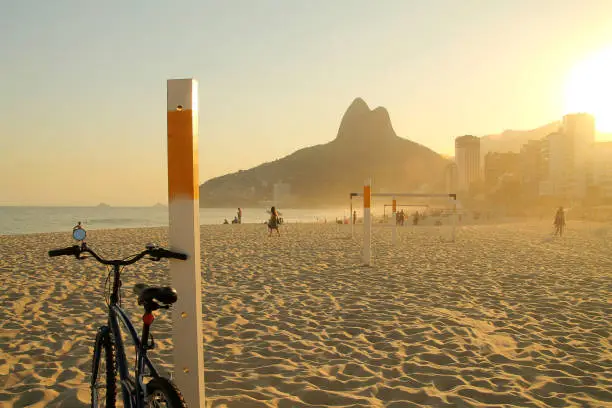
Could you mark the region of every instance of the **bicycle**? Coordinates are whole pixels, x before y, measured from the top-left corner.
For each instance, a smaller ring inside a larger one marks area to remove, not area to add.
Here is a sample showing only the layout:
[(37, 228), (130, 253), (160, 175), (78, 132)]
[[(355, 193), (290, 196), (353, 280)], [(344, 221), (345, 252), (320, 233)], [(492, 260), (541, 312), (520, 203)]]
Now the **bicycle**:
[[(150, 331), (150, 327), (154, 320), (153, 311), (160, 309), (168, 309), (178, 298), (176, 291), (170, 287), (152, 287), (139, 283), (134, 286), (134, 293), (137, 297), (139, 305), (144, 307), (142, 334), (139, 338), (135, 328), (121, 306), (120, 288), (121, 284), (121, 272), (123, 267), (134, 264), (148, 255), (150, 260), (159, 261), (163, 258), (186, 260), (187, 255), (171, 251), (149, 244), (144, 251), (119, 260), (106, 260), (94, 252), (84, 241), (86, 234), (84, 229), (74, 227), (73, 238), (81, 243), (66, 248), (51, 250), (47, 253), (50, 257), (65, 256), (74, 256), (80, 260), (92, 257), (100, 263), (111, 267), (104, 288), (113, 279), (105, 297), (108, 309), (108, 323), (97, 330), (92, 361), (91, 394), (91, 408), (103, 407), (114, 408), (116, 404), (117, 385), (116, 381), (118, 368), (124, 407), (129, 408), (161, 407), (178, 408), (187, 406), (177, 387), (171, 380), (161, 376), (148, 357), (147, 352), (155, 347)], [(120, 327), (120, 322), (127, 329), (136, 349), (136, 361), (134, 378), (130, 375)], [(99, 395), (102, 390), (107, 393), (103, 396)], [(149, 381), (145, 383), (145, 378), (151, 377)], [(91, 256), (81, 256), (88, 253)]]

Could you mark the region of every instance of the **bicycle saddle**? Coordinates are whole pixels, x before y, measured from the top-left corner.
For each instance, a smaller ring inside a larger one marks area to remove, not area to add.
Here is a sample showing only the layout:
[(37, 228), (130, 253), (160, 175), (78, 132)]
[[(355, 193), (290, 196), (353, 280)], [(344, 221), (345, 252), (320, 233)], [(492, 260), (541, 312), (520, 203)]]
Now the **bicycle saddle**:
[(143, 283), (139, 283), (134, 286), (134, 293), (137, 295), (139, 304), (144, 304), (152, 301), (156, 301), (162, 304), (167, 305), (173, 304), (177, 301), (178, 297), (177, 293), (175, 289), (171, 287), (150, 287)]

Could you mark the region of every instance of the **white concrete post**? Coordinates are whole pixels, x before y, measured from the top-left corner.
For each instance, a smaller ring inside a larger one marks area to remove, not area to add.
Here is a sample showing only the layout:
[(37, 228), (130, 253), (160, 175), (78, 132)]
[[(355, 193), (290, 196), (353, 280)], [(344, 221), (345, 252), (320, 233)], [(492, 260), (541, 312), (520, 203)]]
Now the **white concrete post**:
[(354, 240), (354, 228), (353, 207), (353, 203), (352, 201), (353, 197), (351, 194), (350, 199), (350, 216), (351, 232), (351, 236)]
[(364, 231), (363, 245), (362, 256), (363, 264), (367, 266), (371, 266), (371, 233), (372, 229), (371, 220), (371, 179), (367, 179), (364, 183), (363, 209)]
[(170, 260), (170, 266), (172, 285), (178, 292), (178, 301), (173, 307), (173, 352), (175, 371), (174, 380), (185, 399), (188, 407), (205, 407), (204, 366), (202, 327), (202, 315), (200, 259), (199, 189), (198, 180), (198, 154), (197, 149), (198, 127), (198, 85), (195, 79), (176, 79), (167, 81), (168, 182), (169, 202), (169, 238), (171, 250), (186, 253), (189, 257), (186, 261)]
[(392, 244), (395, 245), (397, 244), (397, 232), (398, 234), (397, 227), (397, 221), (396, 217), (397, 217), (396, 203), (396, 199), (397, 198), (393, 197), (392, 204), (392, 222), (394, 223), (393, 227), (392, 236)]
[(456, 199), (456, 195), (453, 195), (452, 197), (453, 211), (453, 215), (452, 220), (453, 218), (452, 233), (452, 242), (455, 242), (456, 236), (456, 231), (457, 219), (458, 215), (457, 212)]

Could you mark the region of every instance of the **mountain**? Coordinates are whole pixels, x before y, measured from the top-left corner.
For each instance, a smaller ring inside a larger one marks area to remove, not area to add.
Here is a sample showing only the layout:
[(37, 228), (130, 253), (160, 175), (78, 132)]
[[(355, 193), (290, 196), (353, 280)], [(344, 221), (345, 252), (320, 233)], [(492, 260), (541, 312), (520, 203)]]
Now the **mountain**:
[[(562, 121), (555, 121), (542, 126), (535, 129), (523, 131), (513, 130), (508, 130), (496, 135), (489, 135), (481, 137), (481, 157), (483, 157), (489, 152), (520, 152), (522, 146), (530, 140), (536, 140), (541, 139), (554, 132), (558, 131), (562, 125)], [(598, 133), (596, 137), (602, 140), (612, 140), (612, 134)]]
[(481, 157), (485, 155), (489, 152), (520, 152), (521, 147), (530, 140), (534, 140), (541, 139), (558, 130), (561, 125), (561, 121), (555, 121), (535, 129), (524, 131), (508, 130), (496, 135), (489, 135), (481, 137)]
[(362, 191), (365, 178), (372, 177), (372, 190), (389, 192), (440, 191), (444, 187), (443, 171), (449, 161), (427, 147), (397, 136), (394, 130), (387, 110), (381, 106), (371, 110), (363, 99), (357, 98), (351, 104), (342, 118), (336, 138), (329, 143), (303, 148), (284, 158), (246, 170), (211, 179), (200, 186), (200, 207), (238, 207), (257, 206), (274, 199), (274, 184), (279, 183), (289, 184), (291, 198), (283, 202), (283, 206), (302, 207), (312, 207), (348, 204), (349, 193)]

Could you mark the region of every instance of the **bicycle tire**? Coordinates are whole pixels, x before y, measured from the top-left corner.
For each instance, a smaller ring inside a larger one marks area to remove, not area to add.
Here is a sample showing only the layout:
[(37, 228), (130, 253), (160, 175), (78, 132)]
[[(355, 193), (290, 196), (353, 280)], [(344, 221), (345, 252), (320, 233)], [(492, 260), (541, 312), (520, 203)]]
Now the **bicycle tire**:
[[(104, 327), (97, 332), (92, 361), (91, 398), (91, 407), (94, 408), (104, 407), (109, 408), (115, 408), (116, 404), (116, 371), (113, 346), (112, 341), (108, 327)], [(105, 405), (101, 405), (98, 393), (98, 382), (102, 377), (106, 382), (105, 390), (106, 394), (103, 398)], [(104, 373), (100, 373), (101, 364), (104, 363)]]
[(146, 386), (147, 392), (147, 396), (144, 407), (151, 408), (164, 407), (160, 403), (165, 401), (165, 407), (170, 408), (188, 408), (181, 393), (173, 382), (163, 377), (158, 377), (152, 379)]

